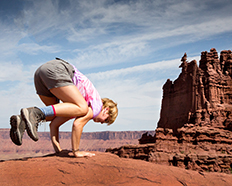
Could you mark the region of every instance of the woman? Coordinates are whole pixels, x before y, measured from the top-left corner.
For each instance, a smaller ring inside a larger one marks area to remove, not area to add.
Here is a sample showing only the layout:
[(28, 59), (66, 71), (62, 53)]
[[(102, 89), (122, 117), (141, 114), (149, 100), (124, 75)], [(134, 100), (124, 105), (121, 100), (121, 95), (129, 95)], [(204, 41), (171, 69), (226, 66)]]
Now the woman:
[[(96, 122), (112, 124), (115, 120), (118, 114), (117, 104), (107, 98), (101, 99), (97, 91), (93, 85), (88, 79), (88, 78), (78, 71), (74, 66), (63, 60), (56, 58), (57, 59), (48, 62), (39, 67), (35, 73), (34, 80), (36, 91), (42, 101), (47, 106), (42, 108), (33, 107), (21, 109), (21, 115), (12, 115), (10, 121), (11, 127), (10, 134), (12, 141), (17, 145), (22, 145), (22, 137), (26, 128), (28, 134), (34, 141), (38, 141), (37, 127), (38, 129), (38, 123), (43, 120), (51, 121), (50, 126), (50, 130), (51, 140), (54, 148), (57, 153), (61, 152), (62, 150), (59, 143), (59, 127), (70, 119), (75, 118), (72, 129), (72, 150), (75, 157), (80, 157), (93, 156), (94, 154), (89, 152), (79, 151), (80, 138), (84, 127), (91, 119)], [(63, 103), (58, 103), (60, 99)]]

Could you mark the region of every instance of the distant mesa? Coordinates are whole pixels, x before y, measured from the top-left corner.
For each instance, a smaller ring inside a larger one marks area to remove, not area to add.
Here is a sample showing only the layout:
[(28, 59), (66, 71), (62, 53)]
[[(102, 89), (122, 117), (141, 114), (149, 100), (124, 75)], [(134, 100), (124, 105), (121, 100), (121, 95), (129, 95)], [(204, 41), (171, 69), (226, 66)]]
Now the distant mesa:
[[(21, 146), (17, 146), (10, 140), (9, 133), (9, 129), (0, 129), (0, 161), (3, 160), (15, 159), (28, 157), (33, 157), (42, 156), (48, 154), (55, 153), (51, 143), (50, 138), (50, 132), (39, 132), (39, 141), (35, 142), (29, 138), (25, 131), (23, 138), (23, 143)], [(139, 144), (138, 140), (142, 135), (146, 131), (120, 131), (116, 132), (112, 131), (104, 131), (102, 132), (84, 132), (81, 137), (80, 150), (91, 151), (97, 151), (104, 152), (107, 148), (114, 147), (119, 147), (123, 145), (130, 144)], [(71, 150), (71, 132), (60, 132), (59, 134), (60, 142), (62, 149)], [(154, 135), (154, 130), (149, 132)]]

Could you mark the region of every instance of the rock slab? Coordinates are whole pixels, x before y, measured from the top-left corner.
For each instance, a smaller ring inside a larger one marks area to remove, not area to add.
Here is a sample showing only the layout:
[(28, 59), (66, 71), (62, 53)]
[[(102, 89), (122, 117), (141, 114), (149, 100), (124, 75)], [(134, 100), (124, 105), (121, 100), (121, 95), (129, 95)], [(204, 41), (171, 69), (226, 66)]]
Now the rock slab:
[(203, 172), (189, 171), (175, 167), (155, 164), (139, 160), (127, 159), (123, 159), (110, 153), (97, 152), (95, 157), (89, 158), (75, 158), (64, 154), (61, 156), (56, 156), (52, 154), (45, 157), (27, 158), (16, 160), (4, 161), (0, 162), (0, 186), (42, 185), (56, 186), (63, 185), (124, 185), (131, 186), (129, 185), (159, 186), (163, 185), (176, 186), (181, 186), (185, 185), (198, 186), (202, 185), (207, 186), (229, 186), (232, 182), (232, 176), (227, 174), (211, 173)]

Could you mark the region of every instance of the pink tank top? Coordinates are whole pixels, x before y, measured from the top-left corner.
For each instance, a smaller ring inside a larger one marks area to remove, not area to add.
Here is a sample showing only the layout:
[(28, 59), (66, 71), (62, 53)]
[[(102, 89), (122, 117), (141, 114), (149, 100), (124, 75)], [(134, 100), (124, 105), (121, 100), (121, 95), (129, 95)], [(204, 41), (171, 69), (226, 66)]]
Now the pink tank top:
[(82, 73), (78, 71), (76, 67), (72, 65), (75, 71), (72, 80), (74, 84), (78, 89), (86, 101), (89, 107), (90, 105), (93, 111), (93, 118), (94, 118), (101, 112), (102, 108), (102, 101), (100, 96), (98, 92), (88, 78), (82, 74)]

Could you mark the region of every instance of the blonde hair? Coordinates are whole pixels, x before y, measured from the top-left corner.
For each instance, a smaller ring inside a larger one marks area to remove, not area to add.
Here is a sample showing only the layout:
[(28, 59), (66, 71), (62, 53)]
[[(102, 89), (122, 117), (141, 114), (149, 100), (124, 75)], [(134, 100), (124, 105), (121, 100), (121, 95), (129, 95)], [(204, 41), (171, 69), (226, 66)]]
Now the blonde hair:
[(103, 108), (103, 109), (108, 107), (109, 109), (108, 114), (109, 112), (109, 120), (107, 121), (108, 125), (111, 125), (116, 119), (118, 115), (118, 112), (117, 103), (116, 103), (111, 100), (107, 98), (102, 98)]

